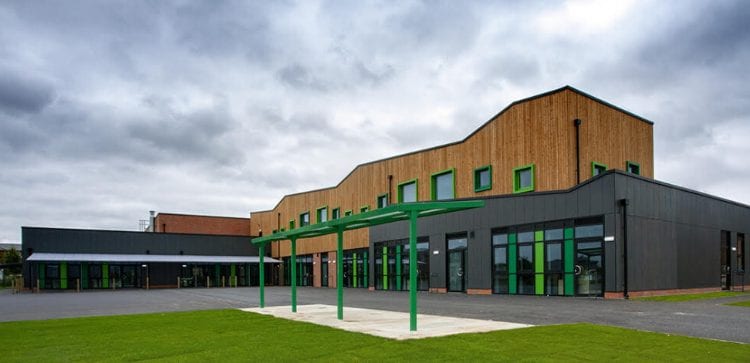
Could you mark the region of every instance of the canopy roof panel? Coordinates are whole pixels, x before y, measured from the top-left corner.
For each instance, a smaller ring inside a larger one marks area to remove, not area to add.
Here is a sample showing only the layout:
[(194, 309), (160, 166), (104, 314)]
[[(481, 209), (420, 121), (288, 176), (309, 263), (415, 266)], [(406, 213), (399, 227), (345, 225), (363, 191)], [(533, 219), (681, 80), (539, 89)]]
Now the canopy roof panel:
[(265, 244), (271, 242), (283, 240), (309, 238), (335, 233), (340, 229), (344, 231), (370, 227), (409, 219), (412, 212), (417, 214), (417, 218), (482, 207), (486, 204), (482, 200), (465, 200), (461, 201), (439, 201), (404, 203), (396, 204), (366, 212), (320, 223), (305, 226), (287, 231), (282, 231), (266, 236), (252, 239), (252, 244)]
[[(215, 256), (193, 255), (164, 255), (142, 254), (99, 254), (77, 253), (46, 253), (34, 252), (26, 261), (53, 262), (90, 262), (154, 263), (158, 262), (163, 263), (259, 263), (259, 256)], [(268, 257), (264, 257), (264, 263), (275, 263), (281, 261)]]

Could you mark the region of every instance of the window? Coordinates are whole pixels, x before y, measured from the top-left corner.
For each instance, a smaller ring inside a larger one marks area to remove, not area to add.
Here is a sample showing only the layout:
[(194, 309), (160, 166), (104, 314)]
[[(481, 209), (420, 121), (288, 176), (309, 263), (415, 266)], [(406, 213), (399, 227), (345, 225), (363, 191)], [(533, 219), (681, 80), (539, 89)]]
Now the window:
[(368, 211), (369, 211), (369, 205), (365, 205), (365, 206), (360, 207), (360, 213), (364, 213)]
[(474, 174), (474, 188), (475, 192), (479, 192), (491, 189), (492, 185), (492, 169), (491, 165), (488, 165), (475, 169)]
[(534, 172), (535, 166), (533, 163), (528, 165), (516, 168), (513, 171), (514, 178), (513, 181), (513, 189), (514, 193), (520, 193), (534, 191), (535, 187)]
[(352, 210), (346, 210), (344, 216), (345, 214), (345, 218), (347, 216), (351, 216), (353, 214)]
[(317, 223), (322, 223), (328, 221), (328, 210), (327, 206), (319, 207), (316, 211), (316, 217)]
[(492, 236), (493, 256), (493, 293), (500, 293), (507, 294), (509, 291), (508, 246), (508, 234), (503, 232), (504, 233), (494, 233)]
[(626, 171), (633, 174), (638, 175), (640, 175), (640, 164), (631, 161), (627, 161), (626, 164)]
[(608, 167), (604, 164), (599, 163), (595, 162), (592, 162), (592, 177), (594, 177), (606, 172), (607, 168)]
[(383, 208), (388, 206), (388, 193), (380, 195), (377, 198), (377, 208)]
[(552, 228), (544, 231), (545, 248), (544, 253), (544, 293), (551, 296), (564, 294), (564, 285), (563, 246), (564, 229), (560, 228)]
[(289, 221), (289, 230), (291, 230), (295, 228), (295, 220), (293, 219)]
[(306, 226), (310, 224), (310, 216), (309, 212), (305, 212), (301, 214), (300, 215), (300, 227), (302, 227)]
[(398, 203), (409, 202), (417, 202), (418, 188), (417, 179), (413, 179), (399, 184), (397, 189), (398, 193), (397, 197)]
[(443, 171), (431, 175), (431, 200), (446, 200), (455, 198), (455, 182), (454, 173), (455, 169), (451, 169)]
[(334, 220), (338, 219), (341, 217), (340, 212), (341, 214), (340, 208), (337, 207), (332, 210), (332, 214), (331, 218)]

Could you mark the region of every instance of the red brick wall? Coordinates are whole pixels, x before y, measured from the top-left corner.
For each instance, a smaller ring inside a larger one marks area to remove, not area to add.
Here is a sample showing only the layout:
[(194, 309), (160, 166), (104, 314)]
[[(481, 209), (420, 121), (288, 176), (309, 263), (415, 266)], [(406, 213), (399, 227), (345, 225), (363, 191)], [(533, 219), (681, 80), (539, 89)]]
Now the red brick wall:
[(211, 216), (189, 215), (160, 213), (155, 218), (155, 232), (180, 233), (206, 234), (225, 235), (251, 236), (252, 234), (250, 218), (220, 217)]

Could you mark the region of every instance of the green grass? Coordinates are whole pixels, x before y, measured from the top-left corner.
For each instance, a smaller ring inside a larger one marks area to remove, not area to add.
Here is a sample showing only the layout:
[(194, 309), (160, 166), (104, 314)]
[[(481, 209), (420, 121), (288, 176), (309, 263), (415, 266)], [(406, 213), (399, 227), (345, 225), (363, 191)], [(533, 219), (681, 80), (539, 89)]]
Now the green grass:
[(612, 359), (634, 361), (747, 361), (750, 351), (749, 345), (637, 331), (620, 328), (587, 324), (559, 325), (416, 340), (397, 341), (310, 324), (290, 321), (236, 310), (206, 311), (99, 317), (0, 323), (0, 338), (4, 345), (1, 360), (5, 362), (66, 361), (125, 361), (148, 360), (190, 361), (407, 361), (603, 361)]
[(634, 300), (649, 301), (672, 302), (679, 302), (696, 300), (709, 299), (740, 296), (746, 295), (750, 296), (750, 293), (739, 292), (719, 291), (721, 292), (716, 292), (693, 294), (671, 295), (661, 296), (643, 297), (634, 299)]
[(726, 304), (727, 305), (745, 307), (750, 307), (750, 300), (746, 301), (743, 301)]

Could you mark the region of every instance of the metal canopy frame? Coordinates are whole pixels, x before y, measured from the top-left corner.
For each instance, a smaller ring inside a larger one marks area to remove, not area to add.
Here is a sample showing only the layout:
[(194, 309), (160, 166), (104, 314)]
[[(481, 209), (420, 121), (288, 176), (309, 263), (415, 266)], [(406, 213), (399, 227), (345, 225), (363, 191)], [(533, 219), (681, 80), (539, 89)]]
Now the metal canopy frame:
[[(337, 242), (337, 316), (338, 320), (343, 320), (343, 262), (343, 232), (363, 228), (405, 220), (409, 220), (409, 261), (410, 321), (410, 331), (417, 331), (417, 250), (416, 246), (417, 234), (417, 218), (424, 217), (483, 207), (485, 204), (483, 200), (466, 200), (462, 201), (442, 201), (401, 203), (354, 215), (347, 216), (337, 219), (285, 231), (281, 231), (268, 236), (254, 238), (251, 242), (259, 247), (260, 264), (264, 264), (265, 245), (271, 242), (290, 240), (291, 244), (291, 268), (292, 312), (297, 312), (296, 289), (296, 240), (315, 237), (336, 233), (338, 237)], [(264, 308), (264, 269), (260, 268), (260, 307)]]

